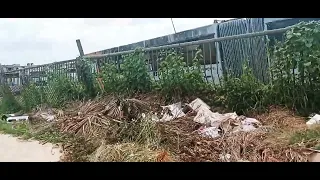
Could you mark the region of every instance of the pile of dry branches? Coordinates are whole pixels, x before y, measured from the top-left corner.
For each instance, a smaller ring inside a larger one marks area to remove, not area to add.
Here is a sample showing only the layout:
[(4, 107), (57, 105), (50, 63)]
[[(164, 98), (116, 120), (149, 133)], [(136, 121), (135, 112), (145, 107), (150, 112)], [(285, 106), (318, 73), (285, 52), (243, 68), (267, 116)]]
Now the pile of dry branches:
[(70, 134), (81, 135), (86, 137), (91, 138), (99, 136), (108, 137), (114, 137), (118, 132), (119, 128), (122, 123), (126, 123), (131, 121), (135, 119), (140, 119), (142, 113), (150, 111), (148, 104), (136, 99), (121, 99), (113, 97), (106, 97), (108, 98), (94, 100), (82, 103), (75, 108), (71, 111), (65, 113), (65, 116), (59, 118), (58, 123), (62, 131)]
[[(105, 140), (112, 144), (95, 145), (96, 151), (90, 150), (90, 155), (91, 161), (172, 161), (177, 160), (190, 162), (219, 161), (243, 161), (266, 162), (300, 162), (307, 161), (309, 153), (305, 148), (291, 145), (286, 141), (281, 141), (274, 135), (277, 133), (283, 133), (284, 129), (290, 131), (306, 125), (302, 118), (296, 117), (290, 111), (274, 108), (268, 113), (255, 117), (261, 122), (269, 127), (267, 129), (263, 127), (253, 132), (242, 132), (231, 134), (224, 133), (222, 137), (213, 139), (199, 135), (198, 130), (202, 125), (193, 121), (193, 117), (189, 116), (166, 122), (155, 122), (149, 117), (150, 113), (159, 112), (161, 108), (159, 103), (147, 103), (143, 101), (135, 99), (122, 99), (114, 97), (105, 97), (107, 98), (94, 100), (79, 104), (71, 108), (58, 118), (58, 125), (61, 131), (80, 136), (84, 136), (86, 140), (99, 136), (103, 136)], [(152, 148), (157, 149), (165, 148), (175, 156), (168, 159), (168, 155), (167, 151), (152, 150)]]
[(146, 146), (140, 144), (134, 143), (126, 143), (108, 144), (102, 143), (102, 145), (98, 148), (96, 150), (90, 157), (89, 161), (94, 162), (169, 162), (173, 161), (170, 156), (166, 151), (154, 150), (153, 150)]
[[(180, 160), (192, 162), (197, 161), (197, 162), (214, 161), (242, 161), (265, 162), (300, 162), (307, 161), (310, 153), (304, 148), (291, 146), (290, 145), (277, 142), (277, 138), (273, 140), (268, 137), (273, 137), (272, 133), (263, 128), (253, 132), (240, 132), (214, 139), (200, 136), (195, 130), (200, 126), (197, 122), (193, 122), (191, 118), (182, 118), (173, 121), (160, 124), (162, 136), (162, 140), (171, 151), (178, 155)], [(281, 117), (277, 120), (282, 121)]]

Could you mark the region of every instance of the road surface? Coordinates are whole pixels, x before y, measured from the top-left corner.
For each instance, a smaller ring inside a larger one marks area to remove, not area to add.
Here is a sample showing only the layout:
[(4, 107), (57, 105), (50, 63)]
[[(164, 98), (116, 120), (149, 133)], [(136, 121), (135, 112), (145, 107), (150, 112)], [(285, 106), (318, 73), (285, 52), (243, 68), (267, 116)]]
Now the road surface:
[(0, 162), (58, 162), (60, 159), (61, 154), (59, 148), (55, 148), (54, 145), (48, 143), (43, 145), (41, 144), (37, 141), (29, 141), (21, 140), (17, 138), (10, 135), (4, 134), (0, 134)]

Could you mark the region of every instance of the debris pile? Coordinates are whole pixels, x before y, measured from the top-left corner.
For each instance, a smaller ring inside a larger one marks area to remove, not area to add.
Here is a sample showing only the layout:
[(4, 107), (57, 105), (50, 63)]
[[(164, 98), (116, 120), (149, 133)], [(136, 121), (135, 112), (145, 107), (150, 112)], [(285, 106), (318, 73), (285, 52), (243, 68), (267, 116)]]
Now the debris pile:
[(172, 160), (168, 152), (164, 151), (156, 151), (142, 145), (134, 143), (126, 143), (108, 144), (102, 143), (102, 144), (90, 157), (90, 161), (93, 162), (171, 162)]
[[(163, 162), (180, 160), (179, 161), (197, 162), (216, 161), (230, 162), (234, 161), (243, 162), (249, 161), (260, 162), (279, 162), (283, 161), (296, 162), (307, 161), (309, 154), (302, 148), (285, 145), (277, 139), (269, 138), (276, 126), (295, 123), (293, 117), (285, 118), (285, 115), (270, 113), (266, 116), (257, 116), (257, 119), (243, 116), (239, 116), (235, 113), (229, 113), (221, 114), (217, 112), (212, 112), (210, 107), (199, 98), (187, 104), (179, 102), (171, 105), (161, 106), (153, 102), (147, 102), (136, 99), (124, 99), (113, 97), (105, 97), (107, 98), (83, 102), (79, 104), (75, 107), (58, 114), (58, 112), (46, 113), (54, 116), (53, 121), (57, 123), (61, 131), (90, 139), (98, 136), (99, 143), (103, 140), (102, 145), (96, 146), (96, 150), (90, 153), (89, 161), (132, 161), (136, 162), (145, 161), (152, 161)], [(48, 117), (39, 112), (37, 116), (48, 120)], [(300, 120), (297, 120), (297, 124), (301, 124)], [(166, 148), (169, 152), (161, 150)]]
[(132, 120), (141, 118), (143, 113), (149, 111), (149, 108), (147, 104), (143, 102), (136, 99), (126, 99), (122, 100), (118, 98), (113, 97), (109, 97), (104, 99), (98, 100), (89, 101), (85, 103), (81, 103), (76, 109), (76, 113), (66, 113), (66, 115), (60, 118), (59, 117), (59, 121), (62, 132), (67, 132), (72, 134), (81, 135), (86, 137), (107, 136), (112, 136), (116, 133), (121, 123), (132, 121)]
[[(181, 118), (166, 122), (161, 123), (163, 140), (170, 148), (174, 152), (179, 155), (179, 159), (183, 161), (225, 161), (227, 162), (232, 161), (275, 162), (296, 162), (307, 161), (309, 153), (307, 153), (305, 148), (293, 147), (284, 144), (278, 143), (278, 139), (272, 140), (269, 139), (270, 133), (272, 136), (272, 127), (264, 126), (258, 120), (242, 116), (238, 116), (234, 113), (221, 114), (211, 112), (208, 106), (199, 99), (197, 99), (189, 104), (193, 112), (188, 112), (185, 114), (196, 114), (195, 117), (187, 115)], [(283, 120), (282, 116), (272, 118), (272, 111), (269, 114), (269, 121), (277, 124), (290, 123)], [(294, 123), (294, 117), (289, 115), (289, 119)]]
[(255, 130), (262, 125), (258, 120), (252, 118), (248, 118), (243, 116), (239, 116), (235, 113), (230, 113), (222, 114), (211, 111), (209, 106), (200, 99), (198, 98), (191, 102), (192, 103), (186, 104), (182, 109), (181, 103), (178, 103), (167, 106), (163, 106), (164, 115), (159, 121), (164, 122), (179, 118), (186, 116), (190, 116), (195, 115), (193, 121), (203, 125), (198, 129), (198, 133), (208, 137), (215, 138), (220, 137), (223, 135), (227, 136), (241, 131), (247, 132)]

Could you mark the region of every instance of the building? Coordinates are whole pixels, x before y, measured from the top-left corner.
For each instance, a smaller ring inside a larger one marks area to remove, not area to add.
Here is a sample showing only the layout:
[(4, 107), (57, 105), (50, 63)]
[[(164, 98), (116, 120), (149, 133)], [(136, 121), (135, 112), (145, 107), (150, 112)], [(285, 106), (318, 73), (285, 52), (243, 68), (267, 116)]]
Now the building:
[(32, 63), (27, 63), (27, 65), (26, 66), (22, 66), (19, 64), (5, 65), (1, 65), (0, 63), (0, 79), (1, 83), (5, 83), (11, 86), (17, 85), (20, 84), (20, 74), (19, 70), (22, 69), (26, 68), (27, 67), (31, 67), (35, 65)]

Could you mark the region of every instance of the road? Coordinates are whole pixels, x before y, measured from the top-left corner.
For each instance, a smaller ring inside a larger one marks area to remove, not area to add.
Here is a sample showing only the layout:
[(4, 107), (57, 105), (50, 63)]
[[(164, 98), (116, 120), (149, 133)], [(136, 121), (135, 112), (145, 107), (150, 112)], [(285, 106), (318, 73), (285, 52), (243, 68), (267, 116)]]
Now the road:
[(43, 145), (41, 144), (37, 141), (29, 141), (21, 140), (17, 138), (10, 135), (2, 134), (0, 134), (0, 162), (55, 162), (59, 161), (62, 154), (59, 149), (54, 147), (54, 145), (48, 143)]

